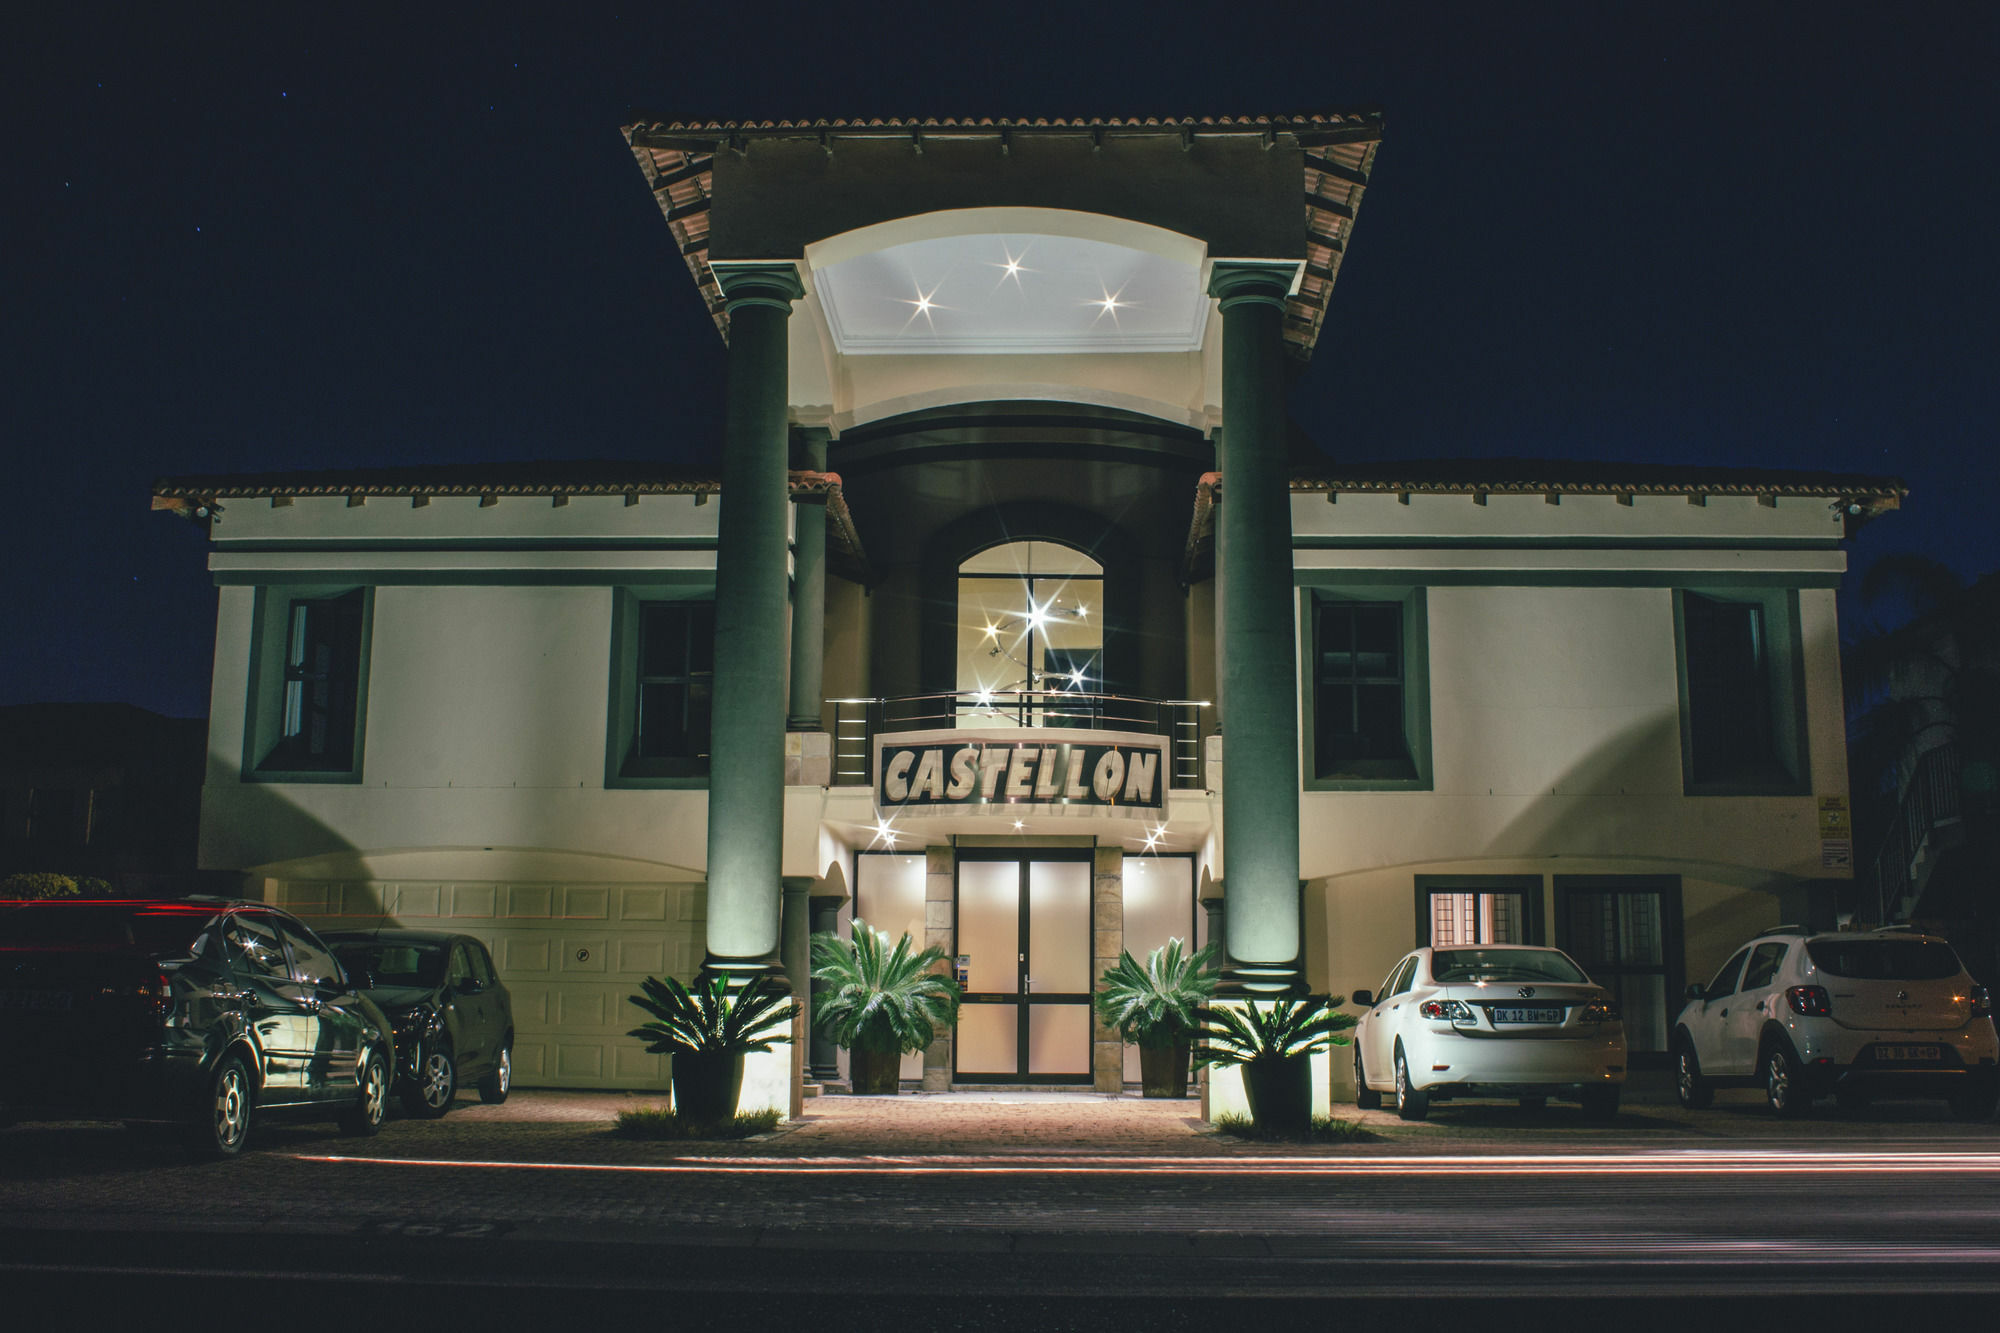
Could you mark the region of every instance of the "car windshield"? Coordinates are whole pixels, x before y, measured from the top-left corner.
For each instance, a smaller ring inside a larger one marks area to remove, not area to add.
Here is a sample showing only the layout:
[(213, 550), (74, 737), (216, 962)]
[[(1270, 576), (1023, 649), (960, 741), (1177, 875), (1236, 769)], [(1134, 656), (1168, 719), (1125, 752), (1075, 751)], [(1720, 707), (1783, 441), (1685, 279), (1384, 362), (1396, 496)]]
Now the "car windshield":
[(21, 947), (92, 948), (117, 949), (135, 947), (157, 954), (186, 954), (214, 914), (206, 907), (192, 909), (168, 905), (156, 907), (126, 903), (32, 903), (0, 914), (0, 945)]
[(1485, 981), (1519, 982), (1588, 983), (1588, 978), (1563, 954), (1554, 950), (1528, 949), (1453, 949), (1433, 951), (1431, 965), (1432, 979), (1441, 984)]
[(444, 979), (446, 951), (443, 945), (390, 941), (350, 942), (333, 943), (334, 953), (351, 973), (365, 974), (376, 987), (435, 987)]
[(1850, 979), (1895, 981), (1934, 980), (1957, 976), (1962, 968), (1952, 948), (1940, 941), (1916, 939), (1899, 940), (1830, 938), (1807, 941), (1807, 953), (1816, 967), (1831, 975)]

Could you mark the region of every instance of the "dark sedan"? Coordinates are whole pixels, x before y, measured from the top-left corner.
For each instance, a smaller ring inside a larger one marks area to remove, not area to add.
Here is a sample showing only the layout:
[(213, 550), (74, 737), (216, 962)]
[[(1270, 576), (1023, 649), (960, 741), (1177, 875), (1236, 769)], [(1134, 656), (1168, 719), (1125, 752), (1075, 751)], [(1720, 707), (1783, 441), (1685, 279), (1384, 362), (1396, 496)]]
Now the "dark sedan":
[(514, 1028), (510, 997), (483, 943), (470, 936), (422, 930), (380, 929), (329, 933), (324, 938), (366, 995), (388, 1014), (395, 1033), (397, 1087), (407, 1113), (426, 1119), (444, 1116), (462, 1084), (474, 1083), (485, 1103), (505, 1102), (510, 1088)]

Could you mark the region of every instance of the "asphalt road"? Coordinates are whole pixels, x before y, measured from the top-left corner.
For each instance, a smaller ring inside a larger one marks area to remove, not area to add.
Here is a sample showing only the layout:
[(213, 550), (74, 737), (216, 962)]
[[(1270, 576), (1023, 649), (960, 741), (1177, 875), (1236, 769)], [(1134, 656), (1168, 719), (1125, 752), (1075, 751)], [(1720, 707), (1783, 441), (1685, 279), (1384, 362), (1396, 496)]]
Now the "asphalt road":
[(253, 1154), (210, 1166), (114, 1126), (26, 1126), (0, 1133), (0, 1281), (18, 1310), (135, 1300), (157, 1310), (196, 1293), (239, 1292), (248, 1310), (291, 1311), (307, 1325), (375, 1307), (546, 1324), (700, 1311), (753, 1319), (806, 1319), (817, 1328), (1197, 1328), (1253, 1317), (1318, 1326), (1323, 1320), (1407, 1316), (1488, 1326), (1532, 1320), (1684, 1328), (1694, 1319), (1762, 1317), (1823, 1327), (1873, 1327), (1988, 1312), (2000, 1296), (2000, 1125), (1959, 1125), (1923, 1107), (1781, 1127), (1725, 1106), (1721, 1133), (1641, 1110), (1623, 1128), (1583, 1136), (1469, 1107), (1412, 1135), (1308, 1150), (1235, 1145), (1190, 1154), (1082, 1146), (853, 1155), (812, 1151), (812, 1141), (695, 1149), (611, 1140), (597, 1124), (432, 1126), (395, 1120), (375, 1140), (345, 1140), (323, 1126), (265, 1126)]

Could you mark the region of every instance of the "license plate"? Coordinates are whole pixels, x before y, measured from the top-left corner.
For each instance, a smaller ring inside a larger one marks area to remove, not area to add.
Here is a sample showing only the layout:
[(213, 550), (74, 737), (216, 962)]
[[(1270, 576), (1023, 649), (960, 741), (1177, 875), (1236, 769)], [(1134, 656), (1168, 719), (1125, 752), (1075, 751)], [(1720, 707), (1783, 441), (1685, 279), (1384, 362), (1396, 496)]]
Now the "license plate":
[(1937, 1063), (1941, 1057), (1941, 1048), (1936, 1045), (1879, 1045), (1875, 1046), (1875, 1055), (1878, 1061), (1906, 1063)]
[(9, 989), (0, 991), (0, 1009), (19, 1011), (66, 1011), (72, 1007), (72, 996), (70, 992), (58, 990)]
[(1551, 1024), (1560, 1023), (1562, 1019), (1562, 1010), (1558, 1008), (1496, 1008), (1492, 1011), (1494, 1024)]

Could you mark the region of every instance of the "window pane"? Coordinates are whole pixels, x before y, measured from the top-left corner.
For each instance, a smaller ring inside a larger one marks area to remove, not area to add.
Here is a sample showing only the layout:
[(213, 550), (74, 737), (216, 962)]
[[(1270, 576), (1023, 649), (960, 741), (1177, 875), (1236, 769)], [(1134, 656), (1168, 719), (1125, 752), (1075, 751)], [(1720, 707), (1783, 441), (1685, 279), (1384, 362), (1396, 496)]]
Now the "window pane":
[(1368, 676), (1400, 676), (1400, 608), (1392, 605), (1372, 605), (1355, 608), (1354, 617), (1357, 673)]
[(1400, 685), (1362, 685), (1357, 687), (1355, 757), (1370, 759), (1401, 758), (1406, 752), (1403, 736), (1402, 689)]
[(685, 757), (689, 754), (688, 713), (689, 686), (677, 683), (642, 684), (639, 693), (639, 755), (645, 758)]
[(294, 600), (288, 610), (287, 655), (280, 739), (266, 763), (272, 766), (335, 770), (352, 766), (358, 705), (363, 593), (359, 589), (335, 598)]
[(1697, 782), (1745, 776), (1769, 769), (1774, 760), (1771, 731), (1768, 666), (1765, 659), (1762, 608), (1757, 604), (1724, 602), (1687, 592), (1683, 597), (1690, 719), (1691, 769)]
[(683, 676), (687, 673), (689, 625), (685, 607), (655, 603), (643, 609), (640, 672), (643, 677)]
[(707, 675), (713, 673), (714, 608), (711, 602), (692, 603), (686, 610), (688, 643), (687, 648), (688, 671), (695, 675)]

